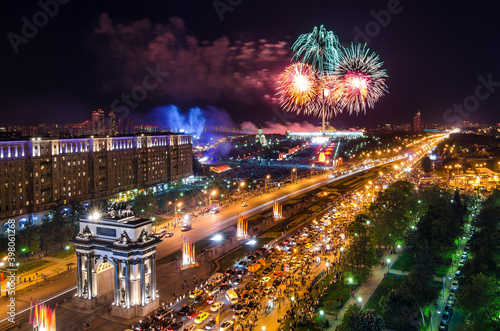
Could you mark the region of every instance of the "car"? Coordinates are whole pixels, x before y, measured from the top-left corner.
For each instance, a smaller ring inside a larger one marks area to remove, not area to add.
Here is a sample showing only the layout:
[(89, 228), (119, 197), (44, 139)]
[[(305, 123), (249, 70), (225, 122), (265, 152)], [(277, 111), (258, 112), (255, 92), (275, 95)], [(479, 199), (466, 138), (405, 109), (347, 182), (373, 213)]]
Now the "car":
[(260, 303), (257, 301), (251, 301), (245, 306), (249, 309), (254, 309), (258, 307), (259, 307)]
[(448, 312), (450, 315), (451, 317), (453, 314), (453, 309), (451, 305), (447, 304), (445, 307), (445, 312)]
[(205, 292), (202, 293), (194, 298), (194, 302), (197, 303), (198, 303), (204, 300), (206, 297), (207, 296)]
[(234, 312), (242, 309), (245, 308), (245, 305), (241, 303), (236, 303), (238, 304), (233, 304), (230, 309), (230, 310)]
[(267, 284), (267, 282), (269, 282), (271, 278), (269, 277), (263, 277), (260, 281), (261, 284)]
[(274, 288), (275, 287), (269, 286), (265, 288), (264, 291), (264, 292), (266, 295), (274, 293), (277, 290)]
[(241, 282), (241, 278), (240, 280), (239, 276), (236, 276), (229, 279), (229, 285), (234, 286), (236, 286), (240, 284)]
[(442, 320), (438, 328), (439, 331), (448, 331), (449, 325), (445, 323)]
[(132, 329), (135, 331), (139, 331), (148, 330), (150, 326), (150, 322), (147, 320), (142, 321), (142, 320), (140, 321), (134, 325), (132, 325)]
[(169, 317), (173, 317), (172, 314), (172, 310), (170, 309), (161, 309), (156, 311), (154, 316), (152, 317), (157, 320), (162, 320), (166, 318), (167, 316)]
[(215, 302), (210, 308), (211, 311), (214, 312), (218, 311), (223, 305), (223, 302)]
[(308, 249), (312, 247), (312, 244), (311, 243), (307, 243), (304, 247), (306, 249)]
[(178, 322), (176, 322), (167, 327), (166, 331), (175, 331), (180, 329), (184, 326), (184, 322), (180, 321)]
[(447, 304), (453, 306), (455, 302), (455, 298), (454, 293), (450, 293), (450, 294), (447, 299)]
[(185, 327), (184, 330), (185, 331), (194, 331), (196, 329), (196, 325), (195, 324), (191, 324), (191, 325)]
[(220, 330), (223, 331), (227, 331), (232, 330), (234, 326), (234, 322), (232, 321), (224, 321), (220, 326)]
[(243, 207), (247, 207), (249, 205), (245, 202), (243, 202), (241, 206)]
[(249, 290), (253, 288), (257, 285), (257, 282), (251, 281), (247, 283), (246, 283), (244, 287), (246, 289), (244, 290)]
[(442, 318), (442, 322), (446, 323), (447, 325), (450, 321), (451, 317), (449, 313), (448, 312), (444, 312), (446, 313), (443, 313)]
[(187, 313), (186, 316), (188, 319), (192, 319), (197, 315), (201, 312), (200, 311), (196, 309), (193, 309)]
[(272, 268), (270, 267), (268, 267), (264, 269), (262, 273), (265, 274), (265, 275), (270, 273), (271, 271), (272, 273)]
[(221, 286), (220, 287), (220, 292), (225, 292), (233, 287), (230, 285), (223, 285)]
[(178, 314), (181, 315), (185, 315), (190, 312), (190, 311), (194, 309), (194, 305), (185, 305), (179, 310)]
[(192, 229), (192, 226), (190, 225), (185, 225), (181, 227), (181, 231), (184, 232), (188, 231)]
[(154, 323), (153, 328), (155, 330), (166, 330), (171, 324), (175, 323), (175, 319), (171, 318), (166, 318), (163, 320), (159, 320)]
[(456, 278), (460, 277), (461, 273), (461, 270), (458, 270), (455, 274), (455, 278)]
[(207, 300), (207, 304), (213, 304), (215, 299), (213, 295), (210, 295)]
[(194, 298), (202, 294), (204, 292), (201, 290), (193, 290), (195, 291), (191, 291), (189, 294), (189, 298)]
[(233, 316), (233, 319), (237, 319), (235, 318), (241, 319), (245, 319), (249, 313), (249, 310), (245, 309), (241, 309), (241, 310), (236, 311)]
[(273, 282), (273, 286), (276, 287), (280, 285), (281, 283), (282, 282), (278, 279), (275, 279)]
[(458, 285), (459, 287), (458, 281), (453, 281), (451, 287), (451, 289), (455, 291), (458, 290)]
[(194, 320), (194, 323), (199, 324), (204, 322), (210, 315), (210, 314), (206, 312), (202, 312), (198, 314)]
[(215, 319), (211, 319), (205, 326), (206, 331), (207, 330), (211, 330), (215, 328), (216, 327), (216, 323)]
[(274, 269), (277, 265), (277, 262), (273, 261), (270, 266), (270, 267)]
[(172, 237), (174, 234), (174, 232), (167, 232), (165, 236), (167, 238)]

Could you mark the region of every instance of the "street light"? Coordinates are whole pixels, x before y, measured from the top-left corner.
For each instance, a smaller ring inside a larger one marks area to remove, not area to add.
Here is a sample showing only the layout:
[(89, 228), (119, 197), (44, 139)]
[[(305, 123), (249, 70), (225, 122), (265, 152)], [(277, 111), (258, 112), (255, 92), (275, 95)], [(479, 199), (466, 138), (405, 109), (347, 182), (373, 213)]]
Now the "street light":
[(389, 259), (387, 259), (388, 269), (388, 275), (389, 273), (391, 260)]
[(293, 168), (291, 172), (291, 182), (293, 182), (293, 173), (296, 172), (296, 168)]
[(354, 279), (350, 278), (348, 280), (350, 287), (350, 292), (352, 295), (352, 286), (353, 280)]

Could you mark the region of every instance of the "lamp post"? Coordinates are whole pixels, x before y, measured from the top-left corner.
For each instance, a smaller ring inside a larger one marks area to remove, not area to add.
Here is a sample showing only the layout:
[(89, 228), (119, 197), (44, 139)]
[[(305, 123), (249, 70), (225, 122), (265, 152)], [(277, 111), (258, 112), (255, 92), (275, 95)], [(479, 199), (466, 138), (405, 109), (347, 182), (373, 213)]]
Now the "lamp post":
[(387, 271), (388, 275), (390, 270), (390, 266), (391, 260), (390, 259), (387, 259), (388, 269), (388, 273)]
[(350, 287), (350, 293), (352, 296), (352, 286), (353, 280), (354, 279), (350, 278), (348, 280)]
[(267, 190), (268, 180), (270, 179), (270, 175), (267, 175), (265, 179), (265, 188), (264, 192), (268, 191)]
[[(293, 168), (291, 172), (291, 181), (293, 184), (293, 173), (296, 172), (296, 168)], [(296, 177), (297, 179), (297, 176)]]

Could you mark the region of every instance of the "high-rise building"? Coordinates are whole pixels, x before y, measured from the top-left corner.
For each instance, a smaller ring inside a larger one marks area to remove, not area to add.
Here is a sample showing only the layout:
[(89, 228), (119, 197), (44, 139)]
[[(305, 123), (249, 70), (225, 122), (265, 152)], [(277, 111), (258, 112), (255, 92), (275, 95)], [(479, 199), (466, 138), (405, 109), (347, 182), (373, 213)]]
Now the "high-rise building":
[(414, 118), (414, 122), (413, 129), (417, 132), (422, 131), (422, 122), (420, 116), (420, 112), (419, 110)]
[(117, 130), (116, 115), (113, 111), (109, 111), (108, 115), (109, 119), (108, 124), (109, 122), (108, 134), (111, 136), (116, 136), (117, 134)]
[(93, 111), (92, 114), (92, 134), (97, 135), (101, 135), (101, 136), (105, 134), (105, 132), (104, 111), (101, 109), (96, 110), (98, 111)]
[(157, 186), (164, 190), (168, 182), (180, 180), (193, 174), (192, 136), (176, 134), (152, 135), (142, 134), (138, 136), (80, 138), (76, 139), (36, 139), (16, 141), (0, 141), (0, 172), (3, 181), (0, 186), (0, 235), (7, 229), (1, 223), (5, 223), (8, 219), (16, 219), (16, 229), (22, 229), (24, 224), (34, 220), (34, 216), (43, 214), (56, 205), (65, 204), (72, 200), (88, 201), (144, 186)]
[(118, 118), (118, 122), (117, 129), (119, 135), (123, 135), (124, 133), (124, 122), (122, 118)]

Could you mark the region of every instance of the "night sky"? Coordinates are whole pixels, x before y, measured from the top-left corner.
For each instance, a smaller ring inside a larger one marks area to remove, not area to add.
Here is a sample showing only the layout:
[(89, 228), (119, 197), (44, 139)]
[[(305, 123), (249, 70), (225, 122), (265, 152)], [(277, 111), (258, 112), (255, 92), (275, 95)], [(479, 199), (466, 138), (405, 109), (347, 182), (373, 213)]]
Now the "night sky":
[[(90, 112), (98, 108), (106, 109), (122, 106), (121, 93), (130, 94), (133, 89), (144, 85), (144, 78), (152, 69), (168, 73), (157, 77), (159, 83), (148, 91), (145, 99), (122, 111), (118, 116), (131, 116), (138, 124), (157, 121), (152, 108), (173, 103), (184, 110), (197, 106), (205, 109), (210, 106), (227, 111), (235, 124), (247, 121), (259, 123), (284, 119), (273, 102), (275, 77), (291, 60), (290, 45), (300, 34), (311, 32), (314, 26), (324, 25), (338, 36), (342, 44), (347, 45), (358, 35), (356, 42), (369, 41), (369, 48), (379, 54), (390, 77), (387, 81), (389, 93), (364, 115), (340, 115), (332, 121), (333, 125), (364, 126), (387, 123), (410, 123), (416, 111), (421, 110), (424, 122), (449, 123), (458, 119), (483, 122), (499, 122), (500, 82), (500, 30), (498, 26), (498, 9), (485, 2), (459, 1), (344, 1), (220, 0), (214, 3), (231, 8), (218, 15), (212, 0), (152, 1), (71, 1), (59, 5), (58, 12), (45, 23), (43, 15), (35, 15), (41, 22), (37, 33), (18, 45), (17, 55), (9, 39), (9, 32), (22, 37), (23, 17), (33, 23), (33, 15), (43, 9), (37, 1), (13, 1), (2, 11), (0, 23), (2, 33), (0, 94), (1, 124), (67, 123), (90, 119)], [(306, 120), (316, 124), (315, 118), (289, 115), (285, 118), (294, 122)], [(381, 13), (382, 24), (376, 22), (376, 12), (387, 11), (388, 7), (394, 12), (389, 17)], [(445, 111), (465, 102), (463, 111)], [(369, 40), (359, 36), (361, 30)], [(482, 87), (488, 79), (494, 82)]]

